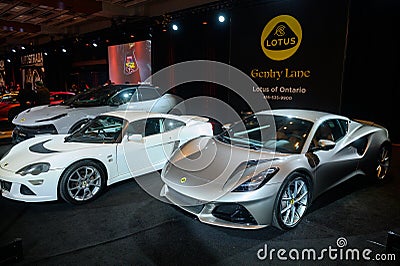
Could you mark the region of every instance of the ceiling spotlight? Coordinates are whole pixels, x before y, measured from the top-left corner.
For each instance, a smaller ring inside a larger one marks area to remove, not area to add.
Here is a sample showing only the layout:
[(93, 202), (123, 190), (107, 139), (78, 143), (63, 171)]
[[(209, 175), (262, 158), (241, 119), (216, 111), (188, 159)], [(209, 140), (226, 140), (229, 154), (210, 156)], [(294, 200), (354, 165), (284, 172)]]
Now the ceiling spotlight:
[(13, 51), (11, 52), (16, 53), (16, 50), (14, 48), (10, 50)]
[(98, 46), (97, 43), (94, 42), (92, 43), (93, 47), (97, 47)]
[(7, 62), (10, 63), (12, 61), (9, 59), (7, 59)]
[(172, 27), (173, 30), (176, 31), (178, 30), (178, 26), (175, 24), (173, 24)]
[(218, 18), (218, 21), (222, 23), (225, 21), (225, 17), (222, 15), (221, 14)]
[(20, 47), (22, 48), (20, 49), (25, 50), (25, 47), (23, 46)]
[(44, 52), (44, 55), (47, 56), (49, 54), (46, 52)]
[(63, 53), (66, 53), (67, 51), (64, 47), (62, 50)]

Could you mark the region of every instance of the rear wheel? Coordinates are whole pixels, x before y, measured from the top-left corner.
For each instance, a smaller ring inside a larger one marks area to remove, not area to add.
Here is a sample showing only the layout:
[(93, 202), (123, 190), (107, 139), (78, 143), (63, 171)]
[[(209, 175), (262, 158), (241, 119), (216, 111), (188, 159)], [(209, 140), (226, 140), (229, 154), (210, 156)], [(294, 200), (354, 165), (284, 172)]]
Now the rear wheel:
[(311, 197), (310, 189), (310, 185), (309, 181), (306, 176), (300, 173), (295, 172), (288, 177), (285, 181), (281, 187), (276, 200), (274, 208), (274, 219), (275, 223), (280, 229), (285, 230), (291, 229), (295, 227), (299, 224), (301, 220), (304, 216), (310, 203)]
[(97, 163), (92, 161), (85, 160), (76, 163), (70, 166), (63, 174), (60, 181), (59, 187), (60, 195), (66, 202), (74, 204), (82, 204), (93, 200), (99, 196), (104, 189), (105, 185), (106, 176), (104, 171), (102, 167)]
[(390, 167), (391, 155), (391, 149), (390, 145), (386, 144), (381, 146), (379, 152), (377, 159), (376, 176), (378, 180), (382, 180), (386, 178)]

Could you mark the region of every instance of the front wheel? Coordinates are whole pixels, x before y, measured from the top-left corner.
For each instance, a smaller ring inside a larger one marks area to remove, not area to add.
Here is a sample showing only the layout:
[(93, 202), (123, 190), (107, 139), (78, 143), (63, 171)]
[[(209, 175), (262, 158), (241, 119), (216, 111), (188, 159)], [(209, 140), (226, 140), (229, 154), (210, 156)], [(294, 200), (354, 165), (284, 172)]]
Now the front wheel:
[(387, 175), (390, 167), (391, 153), (391, 149), (390, 145), (384, 145), (380, 147), (379, 153), (377, 159), (376, 176), (378, 180), (384, 180)]
[(84, 160), (76, 163), (70, 166), (63, 174), (60, 181), (59, 187), (60, 195), (66, 202), (74, 204), (82, 204), (87, 202), (93, 200), (99, 196), (104, 189), (105, 185), (106, 176), (104, 171), (101, 166), (97, 163), (92, 161)]
[(293, 173), (287, 178), (281, 187), (275, 202), (274, 211), (274, 217), (275, 223), (280, 229), (284, 230), (288, 230), (296, 227), (304, 216), (308, 207), (310, 204), (311, 197), (310, 186), (309, 182), (306, 176), (300, 173)]

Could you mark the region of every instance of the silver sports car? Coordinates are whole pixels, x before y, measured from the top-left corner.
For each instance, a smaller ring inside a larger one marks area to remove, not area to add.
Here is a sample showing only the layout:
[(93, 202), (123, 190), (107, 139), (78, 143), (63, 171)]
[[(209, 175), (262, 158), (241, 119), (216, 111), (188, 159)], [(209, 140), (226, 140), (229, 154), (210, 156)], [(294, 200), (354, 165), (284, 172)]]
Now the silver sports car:
[(222, 134), (212, 137), (200, 137), (188, 142), (175, 152), (163, 169), (161, 175), (164, 185), (160, 193), (172, 203), (197, 216), (201, 222), (227, 227), (247, 229), (254, 229), (272, 225), (283, 230), (294, 228), (304, 216), (312, 201), (325, 191), (356, 175), (374, 176), (378, 179), (384, 179), (389, 169), (391, 153), (391, 144), (386, 129), (371, 122), (350, 119), (338, 115), (307, 110), (283, 109), (256, 113), (232, 125), (226, 125), (226, 129)]

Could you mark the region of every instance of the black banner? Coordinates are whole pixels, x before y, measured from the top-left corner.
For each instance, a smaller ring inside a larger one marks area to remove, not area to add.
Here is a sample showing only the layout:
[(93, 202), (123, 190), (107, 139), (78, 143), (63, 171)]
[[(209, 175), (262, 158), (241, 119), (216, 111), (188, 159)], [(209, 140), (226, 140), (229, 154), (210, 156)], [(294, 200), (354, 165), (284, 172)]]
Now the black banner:
[(273, 108), (299, 108), (338, 112), (340, 108), (340, 103), (346, 38), (347, 18), (348, 6), (347, 1), (334, 1), (305, 0), (301, 1), (273, 1), (260, 3), (244, 8), (236, 8), (232, 10), (231, 64), (245, 72), (259, 85), (254, 88), (243, 88), (256, 92), (263, 92), (265, 98)]

